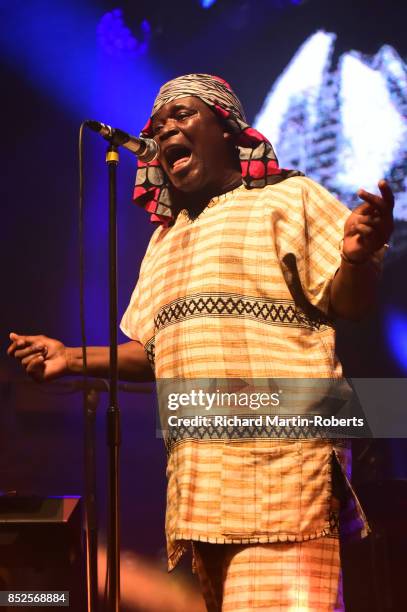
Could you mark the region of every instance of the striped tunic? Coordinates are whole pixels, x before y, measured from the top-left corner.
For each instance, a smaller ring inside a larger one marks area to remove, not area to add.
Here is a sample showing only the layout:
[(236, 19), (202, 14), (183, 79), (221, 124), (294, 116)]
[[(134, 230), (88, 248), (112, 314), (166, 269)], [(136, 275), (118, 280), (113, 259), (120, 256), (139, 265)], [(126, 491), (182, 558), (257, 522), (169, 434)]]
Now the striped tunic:
[[(335, 333), (329, 310), (329, 297), (331, 281), (340, 264), (339, 245), (349, 210), (310, 178), (294, 177), (277, 184), (250, 190), (243, 186), (213, 199), (197, 219), (191, 221), (186, 211), (181, 211), (172, 227), (158, 227), (152, 237), (141, 267), (139, 279), (120, 327), (129, 337), (142, 343), (153, 365), (157, 379), (264, 378), (342, 378), (342, 368), (335, 354)], [(251, 439), (247, 440), (207, 440), (192, 435), (171, 446), (168, 461), (168, 483), (166, 529), (170, 570), (178, 562), (188, 540), (229, 543), (260, 543), (280, 541), (302, 541), (331, 533), (332, 465), (337, 458), (349, 488), (349, 449), (347, 445), (328, 440)], [(353, 492), (348, 488), (359, 530), (366, 532), (365, 519)]]

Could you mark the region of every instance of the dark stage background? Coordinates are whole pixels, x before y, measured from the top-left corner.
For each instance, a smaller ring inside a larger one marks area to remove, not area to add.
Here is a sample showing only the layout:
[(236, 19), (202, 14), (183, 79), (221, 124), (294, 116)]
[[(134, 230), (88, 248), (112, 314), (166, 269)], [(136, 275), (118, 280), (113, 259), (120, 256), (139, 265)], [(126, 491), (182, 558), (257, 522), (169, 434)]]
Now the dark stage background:
[[(0, 0), (0, 65), (2, 116), (2, 299), (0, 375), (0, 490), (39, 495), (83, 495), (82, 411), (80, 393), (60, 394), (29, 384), (17, 365), (5, 356), (9, 330), (27, 334), (43, 333), (71, 345), (79, 344), (78, 236), (77, 223), (78, 171), (77, 148), (78, 126), (83, 119), (94, 118), (137, 134), (146, 120), (158, 87), (167, 79), (189, 72), (206, 72), (220, 75), (230, 82), (242, 100), (249, 120), (253, 123), (273, 85), (305, 41), (319, 30), (337, 34), (329, 70), (337, 70), (343, 55), (356, 50), (368, 62), (385, 44), (393, 48), (401, 59), (399, 74), (401, 120), (407, 128), (406, 68), (407, 44), (405, 33), (407, 5), (399, 1), (360, 0), (287, 2), (280, 0), (219, 0), (205, 11), (198, 1), (95, 1)], [(161, 588), (168, 594), (165, 605), (145, 599), (143, 610), (200, 610), (192, 582), (190, 603), (181, 603), (177, 593), (165, 580), (164, 506), (165, 502), (165, 457), (162, 441), (156, 437), (154, 412), (150, 395), (120, 394), (123, 424), (122, 475), (122, 549), (133, 552), (148, 589)], [(407, 261), (407, 206), (398, 210), (395, 239), (385, 267), (378, 306), (362, 324), (339, 322), (338, 348), (348, 375), (355, 377), (406, 377), (407, 367), (407, 294), (405, 276)], [(86, 300), (88, 344), (106, 344), (108, 337), (107, 250), (107, 174), (104, 162), (105, 145), (95, 134), (86, 134)], [(119, 175), (119, 312), (126, 307), (152, 228), (145, 213), (130, 203), (136, 162), (129, 152), (122, 152)], [(404, 482), (407, 474), (407, 448), (404, 440), (380, 440), (355, 444), (355, 478), (374, 515), (376, 483)], [(105, 438), (106, 394), (102, 394), (97, 416), (98, 476), (101, 540), (105, 538), (106, 477)], [(405, 137), (393, 165), (388, 167), (385, 175), (396, 182), (401, 199), (407, 171)], [(393, 499), (395, 516), (406, 510), (402, 492)]]

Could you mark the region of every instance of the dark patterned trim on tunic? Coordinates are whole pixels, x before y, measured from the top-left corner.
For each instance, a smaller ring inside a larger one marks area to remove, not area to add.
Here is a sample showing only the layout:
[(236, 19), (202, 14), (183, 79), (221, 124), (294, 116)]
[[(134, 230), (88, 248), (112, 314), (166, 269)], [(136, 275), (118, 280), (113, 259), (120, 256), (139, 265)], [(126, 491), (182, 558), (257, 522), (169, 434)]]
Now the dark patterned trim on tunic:
[(300, 328), (306, 328), (318, 331), (325, 328), (329, 325), (329, 320), (320, 312), (308, 314), (299, 309), (293, 300), (266, 298), (267, 299), (238, 294), (220, 293), (199, 293), (180, 298), (165, 305), (158, 311), (154, 321), (156, 332), (170, 325), (194, 318), (206, 316), (244, 318), (255, 320), (271, 325), (279, 325)]
[(331, 536), (335, 537), (339, 537), (340, 523), (340, 513), (337, 511), (331, 510), (330, 512), (329, 519)]
[[(239, 440), (268, 439), (272, 438), (277, 439), (327, 439), (332, 437), (332, 433), (328, 432), (326, 428), (316, 426), (309, 424), (287, 425), (281, 424), (267, 425), (263, 414), (261, 425), (252, 424), (240, 425), (216, 425), (211, 422), (197, 425), (186, 425), (182, 423), (178, 424), (177, 427), (170, 427), (166, 428), (164, 437), (167, 450), (170, 453), (173, 447), (180, 442), (187, 440)], [(250, 418), (254, 420), (253, 415), (243, 415), (239, 414), (239, 419)], [(286, 414), (284, 420), (289, 419)], [(277, 415), (270, 415), (272, 418)]]
[(147, 357), (154, 371), (155, 367), (155, 336), (153, 336), (144, 346), (145, 351), (147, 355)]

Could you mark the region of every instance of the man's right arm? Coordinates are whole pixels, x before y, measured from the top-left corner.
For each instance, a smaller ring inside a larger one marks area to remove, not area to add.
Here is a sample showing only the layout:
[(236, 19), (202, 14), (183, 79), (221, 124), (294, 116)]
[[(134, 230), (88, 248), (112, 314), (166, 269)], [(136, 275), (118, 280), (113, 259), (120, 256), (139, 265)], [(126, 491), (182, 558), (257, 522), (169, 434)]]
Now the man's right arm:
[[(60, 341), (40, 335), (36, 336), (27, 336), (11, 333), (10, 337), (11, 343), (7, 351), (9, 355), (17, 358), (31, 377), (39, 382), (50, 380), (66, 375), (82, 375), (83, 364), (81, 347), (67, 347)], [(118, 345), (118, 375), (121, 380), (139, 382), (154, 381), (154, 374), (142, 345), (136, 341), (131, 341), (126, 343)], [(109, 347), (87, 347), (87, 365), (88, 375), (97, 377), (106, 378), (109, 374)]]

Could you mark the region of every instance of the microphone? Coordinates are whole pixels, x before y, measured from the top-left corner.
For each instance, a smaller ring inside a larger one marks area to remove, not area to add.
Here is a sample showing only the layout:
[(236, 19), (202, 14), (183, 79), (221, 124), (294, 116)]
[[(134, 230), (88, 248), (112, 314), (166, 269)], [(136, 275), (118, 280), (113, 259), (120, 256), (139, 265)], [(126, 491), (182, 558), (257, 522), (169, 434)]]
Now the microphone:
[(159, 146), (154, 139), (146, 138), (139, 138), (131, 135), (121, 130), (94, 120), (86, 120), (85, 125), (94, 131), (99, 133), (103, 138), (115, 146), (122, 146), (136, 155), (142, 161), (148, 163), (156, 159), (159, 153)]

